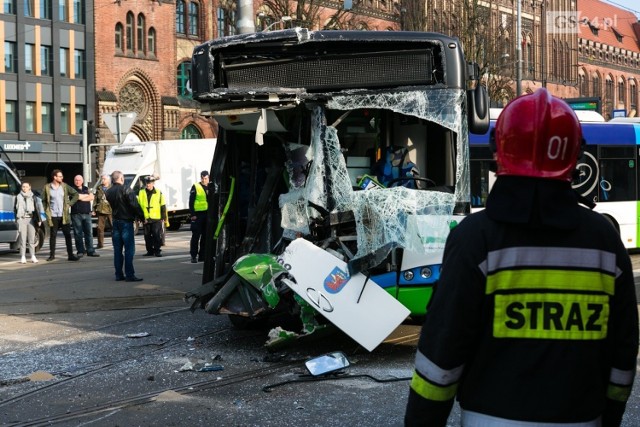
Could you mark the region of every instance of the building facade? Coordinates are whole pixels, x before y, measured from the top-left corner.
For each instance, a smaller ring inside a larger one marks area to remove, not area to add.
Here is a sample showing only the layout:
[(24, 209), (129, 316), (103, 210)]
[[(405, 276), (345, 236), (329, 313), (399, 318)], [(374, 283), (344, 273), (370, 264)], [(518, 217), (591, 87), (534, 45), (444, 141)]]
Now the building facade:
[[(82, 122), (91, 120), (96, 126), (87, 136), (91, 169), (87, 181), (96, 182), (108, 146), (119, 142), (103, 121), (106, 113), (133, 112), (137, 115), (130, 132), (138, 140), (209, 138), (218, 136), (216, 121), (201, 116), (199, 106), (190, 97), (189, 78), (193, 48), (205, 41), (236, 33), (237, 0), (155, 0), (147, 2), (130, 2), (119, 0), (4, 0), (0, 23), (0, 51), (4, 59), (0, 69), (0, 142), (23, 176), (39, 185), (55, 167), (62, 169), (68, 177), (83, 172)], [(412, 30), (441, 32), (461, 38), (468, 59), (480, 64), (482, 78), (496, 107), (516, 97), (517, 87), (525, 94), (545, 86), (555, 95), (565, 98), (588, 97), (600, 98), (604, 115), (636, 115), (640, 86), (640, 30), (637, 18), (633, 13), (598, 0), (533, 0), (521, 2), (520, 63), (518, 59), (516, 2), (509, 0), (436, 0), (425, 2), (378, 0), (303, 0), (254, 0), (253, 9), (256, 31), (300, 25), (316, 29)], [(572, 14), (577, 17), (572, 28), (568, 18), (564, 28), (558, 19)]]
[(578, 87), (580, 96), (601, 98), (602, 112), (606, 119), (616, 115), (632, 117), (638, 117), (638, 104), (640, 85), (640, 23), (634, 13), (597, 0), (578, 0), (582, 13), (579, 27), (578, 46)]
[(85, 12), (94, 8), (92, 0), (3, 0), (3, 9), (0, 15), (0, 51), (4, 60), (0, 68), (0, 142), (10, 158), (18, 167), (20, 175), (28, 177), (37, 177), (36, 186), (56, 167), (63, 169), (68, 165), (80, 165), (81, 158), (80, 140), (83, 121), (94, 116), (95, 101), (93, 15)]

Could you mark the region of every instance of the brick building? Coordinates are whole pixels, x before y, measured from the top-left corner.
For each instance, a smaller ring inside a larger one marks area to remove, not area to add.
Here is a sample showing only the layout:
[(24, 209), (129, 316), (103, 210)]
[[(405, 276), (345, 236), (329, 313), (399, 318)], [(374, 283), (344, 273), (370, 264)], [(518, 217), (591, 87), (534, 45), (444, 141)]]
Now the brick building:
[(616, 109), (618, 113), (630, 116), (638, 116), (638, 104), (640, 85), (640, 23), (634, 13), (597, 0), (578, 0), (581, 16), (580, 32), (578, 36), (578, 88), (581, 97), (599, 97), (602, 101), (602, 111), (605, 118), (610, 118)]
[[(101, 119), (104, 113), (135, 112), (137, 117), (130, 131), (141, 141), (167, 139), (216, 137), (215, 123), (200, 116), (198, 108), (189, 97), (188, 82), (189, 63), (192, 50), (196, 45), (214, 37), (214, 24), (211, 17), (215, 16), (212, 2), (184, 0), (162, 0), (146, 2), (133, 2), (105, 0), (96, 0), (95, 18), (96, 104), (96, 115), (100, 144), (110, 144), (118, 142)], [(93, 153), (96, 172), (100, 170), (107, 146), (101, 146)]]
[[(4, 61), (0, 68), (0, 143), (11, 148), (8, 153), (21, 172), (39, 185), (54, 167), (63, 169), (68, 177), (82, 172), (81, 128), (83, 120), (95, 120), (99, 140), (90, 142), (109, 145), (117, 141), (102, 121), (105, 113), (133, 111), (138, 115), (131, 131), (139, 140), (216, 137), (216, 123), (199, 115), (199, 105), (191, 100), (188, 79), (193, 48), (204, 41), (235, 33), (237, 0), (155, 0), (147, 2), (130, 2), (119, 0), (3, 0), (3, 12), (0, 16), (0, 48)], [(622, 110), (629, 115), (636, 115), (640, 74), (640, 30), (635, 14), (597, 0), (522, 0), (521, 23), (522, 48), (521, 89), (524, 94), (543, 86), (559, 97), (601, 97), (604, 115), (611, 115), (614, 110)], [(351, 10), (343, 11), (343, 1), (325, 0), (306, 1), (303, 8), (286, 0), (254, 0), (253, 11), (257, 30), (297, 25), (319, 28), (437, 31), (456, 36), (462, 40), (468, 59), (478, 62), (494, 102), (503, 104), (515, 96), (516, 66), (516, 4), (510, 0), (492, 0), (465, 2), (458, 0), (435, 0), (417, 4), (424, 19), (418, 20), (408, 1), (372, 0), (353, 0)], [(549, 26), (548, 17), (565, 12), (577, 14), (581, 19), (576, 31), (563, 32)], [(95, 181), (107, 147), (98, 145), (91, 152), (92, 169), (89, 181)]]
[(49, 0), (3, 0), (3, 7), (0, 16), (0, 52), (4, 60), (0, 65), (0, 142), (18, 168), (20, 175), (29, 177), (35, 188), (42, 184), (53, 168), (59, 167), (65, 170), (67, 176), (82, 169), (68, 167), (81, 165), (80, 134), (83, 120), (93, 117), (95, 105), (93, 15), (84, 11), (93, 10), (93, 0), (61, 0), (54, 3)]

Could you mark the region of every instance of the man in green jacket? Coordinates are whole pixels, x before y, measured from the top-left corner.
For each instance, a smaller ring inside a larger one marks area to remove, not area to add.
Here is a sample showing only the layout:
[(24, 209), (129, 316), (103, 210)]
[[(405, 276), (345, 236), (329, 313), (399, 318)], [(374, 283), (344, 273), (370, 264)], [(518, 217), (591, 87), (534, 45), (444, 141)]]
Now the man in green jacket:
[(97, 234), (98, 244), (96, 249), (100, 249), (104, 247), (104, 234), (106, 226), (112, 227), (112, 209), (109, 203), (106, 199), (106, 192), (111, 186), (111, 178), (109, 174), (103, 173), (101, 177), (101, 185), (98, 186), (96, 192), (92, 215), (97, 216)]
[(42, 192), (42, 199), (48, 224), (50, 228), (50, 255), (47, 261), (51, 261), (55, 260), (56, 243), (56, 236), (59, 229), (61, 229), (64, 235), (69, 261), (79, 261), (78, 257), (74, 255), (71, 237), (70, 226), (71, 221), (70, 216), (70, 207), (78, 201), (79, 195), (77, 191), (63, 182), (63, 176), (62, 171), (58, 169), (54, 169), (51, 175), (52, 179), (50, 183), (46, 184)]

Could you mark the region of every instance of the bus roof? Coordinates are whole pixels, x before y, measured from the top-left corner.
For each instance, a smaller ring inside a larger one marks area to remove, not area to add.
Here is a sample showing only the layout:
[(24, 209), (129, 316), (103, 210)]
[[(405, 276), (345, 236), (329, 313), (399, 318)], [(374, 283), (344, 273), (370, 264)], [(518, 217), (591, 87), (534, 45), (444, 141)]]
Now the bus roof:
[[(640, 123), (618, 122), (583, 122), (581, 125), (584, 137), (586, 141), (587, 145), (640, 145)], [(494, 129), (496, 121), (492, 120), (488, 131), (484, 134), (478, 135), (470, 133), (469, 138), (470, 146), (489, 145), (489, 133)]]
[[(606, 121), (603, 116), (599, 113), (595, 111), (587, 110), (574, 110), (574, 111), (580, 122), (604, 122)], [(497, 120), (503, 109), (504, 108), (490, 108), (490, 120)], [(612, 119), (611, 121), (617, 120), (622, 121), (629, 121), (640, 122), (640, 118), (631, 119), (629, 118), (623, 118), (628, 120)]]

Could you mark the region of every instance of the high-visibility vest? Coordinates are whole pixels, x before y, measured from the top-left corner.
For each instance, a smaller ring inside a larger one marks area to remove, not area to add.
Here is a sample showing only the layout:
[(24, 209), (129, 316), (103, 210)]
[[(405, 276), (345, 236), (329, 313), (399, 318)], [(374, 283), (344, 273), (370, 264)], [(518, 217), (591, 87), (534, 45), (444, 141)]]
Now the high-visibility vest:
[(164, 195), (158, 190), (153, 193), (149, 201), (147, 197), (146, 189), (141, 189), (138, 195), (138, 202), (143, 211), (145, 219), (152, 219), (157, 220), (161, 219), (161, 206), (165, 205)]
[(208, 207), (207, 199), (207, 195), (202, 184), (198, 183), (194, 185), (196, 190), (196, 196), (194, 202), (194, 211), (198, 212), (201, 211), (207, 211)]

